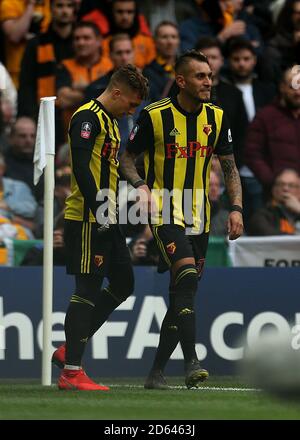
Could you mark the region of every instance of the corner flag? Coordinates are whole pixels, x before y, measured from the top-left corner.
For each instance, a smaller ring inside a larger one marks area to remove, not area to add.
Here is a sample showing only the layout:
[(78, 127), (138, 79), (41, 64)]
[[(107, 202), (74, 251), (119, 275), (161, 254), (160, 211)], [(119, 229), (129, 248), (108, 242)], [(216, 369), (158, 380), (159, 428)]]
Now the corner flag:
[(43, 263), (43, 337), (42, 360), (42, 385), (51, 385), (51, 359), (52, 313), (53, 291), (53, 212), (54, 190), (55, 181), (54, 175), (55, 137), (55, 123), (54, 114), (55, 108), (54, 106), (56, 97), (45, 97), (41, 99), (34, 156), (34, 184), (37, 184), (45, 168), (44, 197), (44, 240)]
[(34, 185), (37, 185), (41, 176), (46, 165), (46, 154), (55, 155), (55, 130), (54, 109), (54, 105), (56, 97), (46, 97), (41, 99), (38, 120), (36, 141), (35, 145), (34, 158), (33, 160), (34, 164)]

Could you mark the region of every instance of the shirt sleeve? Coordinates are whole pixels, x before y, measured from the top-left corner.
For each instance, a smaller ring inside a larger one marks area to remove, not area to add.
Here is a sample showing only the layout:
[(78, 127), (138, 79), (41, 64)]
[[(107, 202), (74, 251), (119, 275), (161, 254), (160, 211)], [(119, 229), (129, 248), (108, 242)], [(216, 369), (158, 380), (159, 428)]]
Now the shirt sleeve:
[(152, 145), (154, 145), (154, 135), (152, 122), (148, 111), (142, 110), (139, 117), (130, 134), (127, 144), (127, 151), (136, 155), (138, 155), (146, 150), (149, 150)]
[(83, 149), (91, 152), (93, 150), (96, 138), (101, 132), (101, 128), (99, 120), (96, 114), (92, 111), (87, 109), (88, 110), (83, 110), (77, 113), (72, 117), (69, 130), (69, 134), (71, 147), (71, 150), (78, 149)]
[(214, 153), (220, 155), (228, 155), (233, 154), (233, 145), (231, 131), (229, 124), (228, 118), (226, 116), (223, 111), (223, 115), (221, 128), (218, 140), (215, 148)]
[(92, 158), (92, 154), (96, 138), (100, 133), (101, 129), (99, 120), (96, 114), (89, 110), (83, 110), (74, 115), (71, 121), (69, 132), (70, 142), (70, 146), (72, 154), (72, 159), (73, 173), (77, 182), (80, 191), (84, 198), (87, 205), (92, 212), (96, 219), (96, 213), (100, 203), (95, 200), (99, 189), (90, 168), (90, 162)]

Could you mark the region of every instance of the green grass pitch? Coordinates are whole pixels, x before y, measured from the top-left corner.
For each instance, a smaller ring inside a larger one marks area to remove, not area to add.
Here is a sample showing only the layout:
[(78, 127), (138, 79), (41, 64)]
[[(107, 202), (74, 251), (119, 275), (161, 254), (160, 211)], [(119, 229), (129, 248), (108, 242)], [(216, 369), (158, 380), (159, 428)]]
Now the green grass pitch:
[(55, 385), (48, 387), (43, 387), (37, 382), (5, 380), (0, 381), (0, 420), (62, 419), (136, 420), (140, 419), (151, 420), (198, 420), (202, 419), (231, 420), (243, 419), (254, 420), (261, 419), (265, 420), (300, 419), (300, 401), (285, 401), (270, 396), (258, 390), (254, 390), (236, 378), (230, 377), (213, 377), (197, 390), (188, 390), (183, 387), (182, 378), (170, 378), (169, 383), (173, 388), (167, 391), (144, 390), (142, 379), (107, 379), (103, 383), (111, 385), (111, 390), (107, 392), (82, 392), (74, 391), (66, 392), (58, 390)]

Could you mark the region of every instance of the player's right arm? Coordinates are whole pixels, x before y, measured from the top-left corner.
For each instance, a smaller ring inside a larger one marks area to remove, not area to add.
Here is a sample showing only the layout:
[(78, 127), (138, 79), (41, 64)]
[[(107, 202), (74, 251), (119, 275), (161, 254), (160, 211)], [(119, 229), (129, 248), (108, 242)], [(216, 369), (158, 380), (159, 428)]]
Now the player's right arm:
[(70, 126), (69, 133), (73, 172), (80, 191), (87, 205), (96, 219), (96, 212), (99, 206), (99, 202), (96, 201), (96, 199), (98, 188), (90, 168), (90, 163), (96, 138), (101, 132), (100, 122), (96, 114), (89, 110), (82, 110), (74, 115), (71, 121)]

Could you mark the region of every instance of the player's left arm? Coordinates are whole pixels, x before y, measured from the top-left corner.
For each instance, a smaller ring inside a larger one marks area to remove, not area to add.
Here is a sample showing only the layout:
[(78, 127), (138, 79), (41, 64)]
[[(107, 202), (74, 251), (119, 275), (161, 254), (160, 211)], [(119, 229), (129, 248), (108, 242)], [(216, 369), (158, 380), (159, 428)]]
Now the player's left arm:
[(224, 177), (225, 185), (231, 206), (231, 210), (229, 215), (227, 224), (228, 228), (229, 239), (234, 240), (241, 236), (244, 229), (243, 225), (242, 206), (242, 190), (240, 178), (234, 159), (231, 132), (227, 118), (223, 115), (222, 124), (217, 144), (215, 150), (221, 165)]
[(242, 191), (240, 178), (235, 162), (233, 154), (232, 155), (218, 156), (223, 172), (226, 189), (230, 200), (231, 206), (231, 211), (228, 218), (228, 231), (230, 240), (234, 240), (241, 236), (243, 232), (242, 202)]
[(140, 204), (140, 208), (142, 212), (151, 212), (154, 206), (154, 203), (152, 199), (150, 189), (146, 183), (139, 175), (136, 166), (135, 161), (138, 155), (145, 151), (147, 149), (147, 145), (154, 144), (153, 126), (148, 111), (143, 110), (139, 116), (138, 121), (130, 133), (126, 149), (120, 158), (119, 167), (121, 175), (134, 187), (138, 189), (138, 196)]

